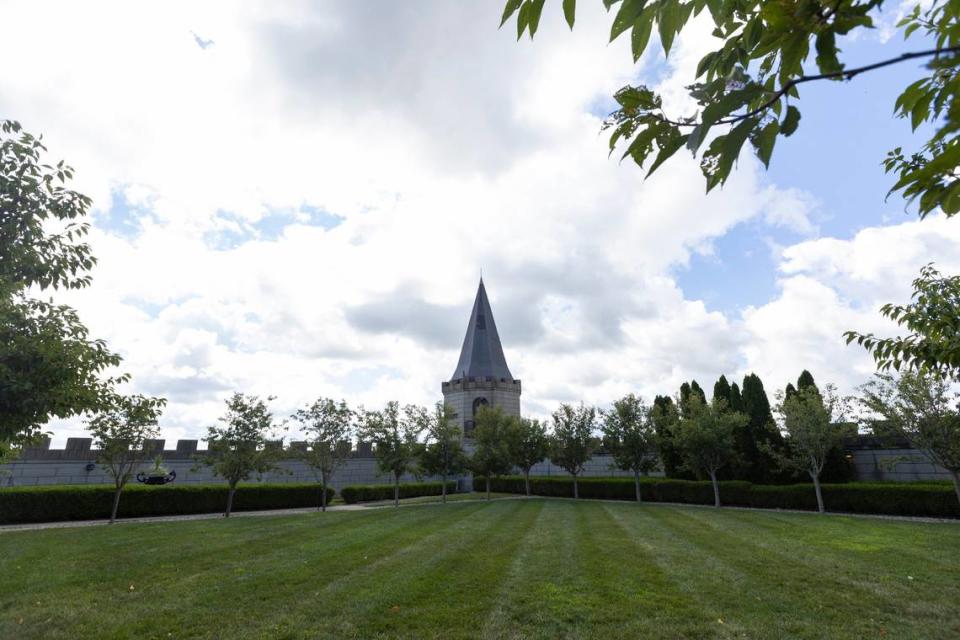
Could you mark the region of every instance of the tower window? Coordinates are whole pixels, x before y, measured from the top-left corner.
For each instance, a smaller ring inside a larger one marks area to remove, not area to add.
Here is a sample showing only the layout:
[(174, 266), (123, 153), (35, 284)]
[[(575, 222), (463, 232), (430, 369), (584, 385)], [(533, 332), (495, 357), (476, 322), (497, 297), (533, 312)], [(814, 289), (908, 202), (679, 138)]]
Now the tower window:
[(487, 399), (483, 397), (477, 397), (473, 402), (472, 408), (473, 416), (475, 417), (479, 410), (481, 406), (486, 406), (489, 404)]

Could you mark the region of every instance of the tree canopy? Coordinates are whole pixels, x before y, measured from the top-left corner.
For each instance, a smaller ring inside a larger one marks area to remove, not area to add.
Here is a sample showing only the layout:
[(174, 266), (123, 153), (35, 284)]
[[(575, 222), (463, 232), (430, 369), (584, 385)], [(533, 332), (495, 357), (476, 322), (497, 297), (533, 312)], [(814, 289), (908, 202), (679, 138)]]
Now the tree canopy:
[(120, 357), (108, 349), (104, 341), (93, 339), (73, 308), (31, 296), (31, 289), (82, 288), (91, 284), (89, 272), (96, 262), (90, 246), (82, 241), (90, 226), (84, 221), (91, 203), (90, 199), (68, 187), (74, 171), (62, 161), (49, 165), (45, 160), (46, 148), (41, 140), (26, 132), (16, 121), (0, 121), (0, 436), (0, 452), (36, 434), (51, 417), (67, 417), (109, 406), (115, 383), (127, 380), (127, 376), (103, 377), (105, 371), (120, 364)]
[(914, 280), (912, 300), (906, 305), (885, 304), (880, 313), (908, 331), (908, 335), (889, 338), (880, 338), (871, 333), (864, 334), (850, 330), (845, 334), (848, 343), (855, 341), (870, 352), (881, 371), (907, 369), (912, 371), (929, 372), (946, 378), (960, 381), (960, 282), (960, 276), (944, 276), (930, 264), (922, 269), (919, 277)]
[(320, 509), (326, 511), (327, 486), (336, 469), (344, 463), (350, 454), (352, 437), (356, 415), (343, 400), (337, 402), (328, 398), (320, 398), (307, 406), (296, 411), (291, 417), (299, 423), (307, 438), (307, 448), (299, 453), (299, 457), (314, 471), (321, 483)]
[(219, 421), (222, 426), (210, 426), (205, 440), (208, 445), (208, 454), (203, 459), (204, 463), (211, 467), (215, 475), (223, 478), (228, 482), (229, 490), (225, 516), (229, 517), (237, 484), (250, 478), (255, 474), (261, 474), (276, 468), (276, 462), (280, 454), (280, 446), (272, 445), (267, 438), (276, 427), (272, 414), (267, 404), (272, 398), (262, 399), (253, 395), (234, 393), (226, 402), (227, 409)]
[[(630, 158), (650, 175), (681, 148), (698, 156), (708, 191), (726, 181), (745, 144), (749, 144), (760, 161), (768, 167), (778, 138), (794, 135), (801, 123), (800, 86), (809, 82), (850, 80), (859, 75), (912, 59), (928, 60), (926, 70), (900, 94), (893, 106), (895, 116), (908, 119), (915, 131), (924, 122), (934, 123), (932, 135), (917, 153), (907, 154), (900, 147), (890, 151), (883, 165), (899, 177), (891, 189), (916, 202), (921, 217), (940, 207), (950, 216), (960, 211), (960, 182), (955, 170), (960, 161), (960, 104), (957, 99), (960, 82), (955, 71), (960, 57), (960, 3), (938, 0), (918, 6), (899, 23), (906, 38), (917, 32), (924, 38), (919, 50), (855, 67), (846, 64), (836, 39), (872, 28), (883, 0), (739, 0), (601, 0), (612, 16), (610, 42), (629, 33), (635, 63), (647, 48), (655, 25), (664, 54), (668, 56), (675, 40), (693, 18), (706, 11), (712, 20), (717, 47), (702, 57), (687, 89), (697, 108), (691, 113), (671, 113), (665, 108), (663, 98), (647, 85), (627, 85), (614, 94), (618, 107), (605, 122), (611, 153), (623, 144), (622, 158)], [(539, 27), (544, 0), (506, 0), (501, 26), (515, 16), (518, 39), (526, 32), (533, 38)], [(573, 28), (576, 17), (576, 0), (562, 0), (565, 21)], [(819, 73), (807, 73), (814, 66)]]

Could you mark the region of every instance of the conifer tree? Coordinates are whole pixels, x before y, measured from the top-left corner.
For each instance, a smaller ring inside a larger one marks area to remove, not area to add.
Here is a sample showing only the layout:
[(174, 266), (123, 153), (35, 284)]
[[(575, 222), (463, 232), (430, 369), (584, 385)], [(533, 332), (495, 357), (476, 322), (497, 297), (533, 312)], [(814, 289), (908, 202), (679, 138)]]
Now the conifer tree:
[(788, 399), (797, 393), (797, 389), (792, 383), (788, 383), (785, 389), (784, 396), (785, 399)]
[(737, 447), (741, 463), (736, 477), (758, 483), (769, 482), (773, 477), (776, 463), (766, 451), (770, 449), (777, 450), (782, 448), (782, 437), (776, 429), (769, 401), (760, 378), (756, 374), (752, 373), (744, 377), (742, 394), (743, 410), (750, 420), (737, 430)]
[(743, 412), (744, 410), (743, 402), (740, 387), (735, 381), (731, 386), (730, 393), (730, 410), (737, 412)]
[(713, 400), (723, 399), (728, 409), (731, 405), (731, 388), (727, 380), (722, 374), (715, 384), (713, 390)]
[(812, 375), (809, 371), (805, 369), (798, 378), (796, 390), (803, 390), (807, 388), (812, 388), (814, 392), (819, 393), (819, 390)]
[(658, 395), (653, 400), (652, 418), (657, 438), (657, 445), (661, 462), (665, 476), (669, 478), (676, 478), (681, 476), (682, 472), (683, 458), (678, 446), (673, 437), (672, 426), (678, 419), (678, 409), (671, 397)]
[(707, 401), (706, 396), (704, 391), (699, 385), (696, 380), (692, 380), (690, 385), (691, 393), (697, 395), (705, 404)]

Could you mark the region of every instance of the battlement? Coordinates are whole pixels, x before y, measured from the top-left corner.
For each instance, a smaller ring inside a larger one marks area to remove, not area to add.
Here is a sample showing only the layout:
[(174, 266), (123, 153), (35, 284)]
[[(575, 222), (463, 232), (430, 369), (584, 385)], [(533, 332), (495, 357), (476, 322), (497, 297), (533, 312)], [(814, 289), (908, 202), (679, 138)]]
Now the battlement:
[(517, 393), (521, 393), (521, 381), (505, 378), (497, 378), (489, 377), (465, 377), (443, 382), (441, 390), (445, 393), (460, 391), (465, 391), (495, 389), (511, 390)]
[[(69, 437), (63, 449), (50, 449), (50, 439), (45, 437), (34, 446), (24, 447), (16, 461), (55, 460), (72, 460), (95, 461), (101, 452), (93, 447), (93, 438)], [(159, 455), (165, 460), (190, 460), (207, 455), (207, 450), (198, 450), (199, 440), (185, 439), (177, 440), (171, 449), (165, 448), (166, 439), (152, 439), (145, 442), (144, 455), (149, 458)], [(294, 456), (307, 450), (307, 442), (295, 441), (284, 444), (280, 441), (270, 441), (269, 446), (279, 448)], [(359, 442), (351, 452), (351, 458), (373, 458), (373, 452), (370, 443)]]

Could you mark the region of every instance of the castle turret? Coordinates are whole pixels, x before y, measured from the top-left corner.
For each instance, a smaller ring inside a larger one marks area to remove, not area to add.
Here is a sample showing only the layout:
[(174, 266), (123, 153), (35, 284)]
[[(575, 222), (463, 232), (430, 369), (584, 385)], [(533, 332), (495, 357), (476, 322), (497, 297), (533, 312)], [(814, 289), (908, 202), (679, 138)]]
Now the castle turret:
[(452, 407), (456, 413), (458, 421), (467, 437), (472, 430), (475, 416), (480, 407), (485, 405), (501, 407), (507, 415), (520, 416), (521, 381), (513, 378), (507, 365), (484, 284), (481, 278), (457, 366), (450, 380), (442, 383), (444, 402)]

